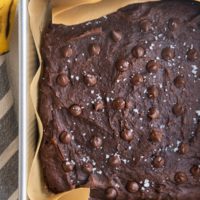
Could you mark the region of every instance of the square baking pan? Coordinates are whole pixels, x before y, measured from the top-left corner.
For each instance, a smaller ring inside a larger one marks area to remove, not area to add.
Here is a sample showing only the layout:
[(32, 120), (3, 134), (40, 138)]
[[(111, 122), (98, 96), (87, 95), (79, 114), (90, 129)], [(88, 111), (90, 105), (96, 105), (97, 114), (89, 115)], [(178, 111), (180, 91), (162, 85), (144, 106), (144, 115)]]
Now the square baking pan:
[(28, 5), (29, 0), (21, 0), (19, 6), (19, 200), (28, 200), (27, 191), (27, 186), (28, 176), (31, 164), (33, 158), (36, 145), (36, 125), (35, 116), (33, 108), (30, 97), (30, 84), (37, 69), (36, 64), (37, 64), (36, 59), (36, 52), (35, 50), (32, 36), (30, 32), (29, 22)]

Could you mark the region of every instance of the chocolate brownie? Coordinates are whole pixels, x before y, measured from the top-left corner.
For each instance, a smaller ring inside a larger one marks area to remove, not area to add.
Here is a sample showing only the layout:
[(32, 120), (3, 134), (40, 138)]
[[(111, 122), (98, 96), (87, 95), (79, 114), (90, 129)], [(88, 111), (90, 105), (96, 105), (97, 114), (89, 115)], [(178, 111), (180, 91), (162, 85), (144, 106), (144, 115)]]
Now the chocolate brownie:
[(149, 3), (130, 5), (112, 14), (76, 26), (54, 25), (50, 24), (43, 34), (41, 50), (44, 65), (39, 88), (39, 112), (44, 128), (44, 133), (40, 153), (41, 163), (44, 175), (48, 188), (55, 193), (66, 191), (79, 187), (91, 187), (91, 199), (96, 200), (114, 199), (119, 200), (137, 200), (141, 199), (166, 200), (200, 200), (200, 4), (190, 1), (162, 1), (164, 2)]

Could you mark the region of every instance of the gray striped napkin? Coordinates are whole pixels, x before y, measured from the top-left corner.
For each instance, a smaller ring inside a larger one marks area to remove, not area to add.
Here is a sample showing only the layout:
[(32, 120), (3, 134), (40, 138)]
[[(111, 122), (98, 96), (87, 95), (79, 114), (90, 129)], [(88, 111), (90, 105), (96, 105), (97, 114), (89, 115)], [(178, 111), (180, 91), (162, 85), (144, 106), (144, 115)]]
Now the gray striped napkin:
[(17, 122), (15, 116), (13, 97), (11, 92), (7, 75), (5, 60), (5, 56), (0, 56), (0, 200), (16, 200), (18, 195), (18, 189), (17, 191), (18, 185), (18, 133)]

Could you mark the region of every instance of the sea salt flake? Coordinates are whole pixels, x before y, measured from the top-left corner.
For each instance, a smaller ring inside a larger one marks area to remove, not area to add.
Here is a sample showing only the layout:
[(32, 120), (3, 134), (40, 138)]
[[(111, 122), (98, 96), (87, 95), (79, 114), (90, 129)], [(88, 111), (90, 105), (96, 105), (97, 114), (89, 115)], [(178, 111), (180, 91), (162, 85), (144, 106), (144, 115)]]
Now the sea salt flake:
[(133, 111), (138, 114), (139, 114), (139, 113), (138, 109), (133, 109)]
[(95, 172), (101, 175), (102, 173), (102, 171), (100, 170)]
[(200, 115), (200, 110), (196, 110), (195, 112), (199, 117)]
[(144, 187), (146, 188), (150, 187), (150, 183), (148, 179), (145, 179), (144, 182)]
[(106, 154), (106, 158), (107, 160), (110, 156), (111, 155)]
[(195, 65), (191, 65), (192, 69), (192, 73), (196, 75), (197, 73), (198, 67)]

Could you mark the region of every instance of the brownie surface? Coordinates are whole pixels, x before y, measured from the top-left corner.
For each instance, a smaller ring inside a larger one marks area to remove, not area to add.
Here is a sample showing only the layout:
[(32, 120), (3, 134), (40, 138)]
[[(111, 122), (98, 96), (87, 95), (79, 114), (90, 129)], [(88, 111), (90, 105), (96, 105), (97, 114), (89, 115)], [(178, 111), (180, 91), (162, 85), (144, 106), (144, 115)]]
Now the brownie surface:
[(91, 199), (96, 200), (112, 199), (123, 200), (153, 199), (158, 200), (200, 200), (200, 51), (200, 4), (190, 1), (167, 1), (162, 2), (130, 5), (112, 14), (99, 19), (75, 26), (49, 25), (43, 34), (41, 49), (44, 68), (40, 79), (39, 94), (39, 112), (44, 128), (44, 133), (40, 151), (41, 164), (47, 185), (50, 190), (57, 193), (80, 187), (91, 187)]

